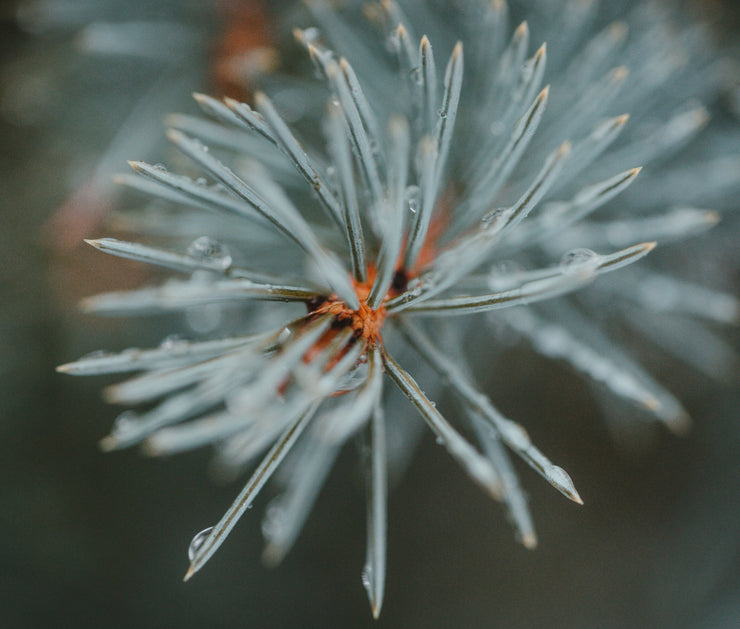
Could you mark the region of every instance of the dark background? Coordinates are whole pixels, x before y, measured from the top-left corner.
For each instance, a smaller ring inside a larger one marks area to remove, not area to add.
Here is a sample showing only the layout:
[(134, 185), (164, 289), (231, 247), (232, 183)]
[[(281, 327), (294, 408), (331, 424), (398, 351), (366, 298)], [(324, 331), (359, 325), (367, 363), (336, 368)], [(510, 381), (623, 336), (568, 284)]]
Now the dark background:
[[(721, 385), (653, 355), (647, 357), (664, 383), (678, 392), (696, 421), (693, 432), (681, 439), (657, 430), (642, 447), (628, 452), (613, 445), (588, 387), (565, 367), (541, 360), (519, 345), (506, 351), (507, 376), (489, 384), (502, 411), (521, 420), (539, 446), (570, 471), (586, 504), (581, 508), (567, 502), (526, 468), (518, 469), (530, 497), (541, 545), (532, 553), (517, 545), (500, 507), (486, 499), (430, 437), (425, 440), (406, 477), (390, 495), (389, 558), (385, 605), (380, 622), (372, 622), (359, 575), (365, 557), (364, 502), (354, 448), (346, 447), (294, 549), (280, 568), (270, 571), (261, 565), (260, 515), (268, 497), (263, 496), (205, 570), (186, 585), (180, 581), (187, 566), (186, 549), (193, 534), (219, 517), (236, 493), (236, 486), (215, 485), (207, 476), (207, 452), (156, 461), (131, 452), (103, 455), (96, 447), (116, 413), (98, 400), (103, 379), (73, 379), (56, 374), (53, 367), (94, 348), (145, 345), (162, 337), (130, 321), (92, 320), (73, 309), (77, 298), (103, 288), (115, 272), (118, 285), (139, 281), (135, 266), (104, 263), (81, 249), (58, 247), (48, 221), (85, 173), (85, 156), (102, 150), (135, 94), (120, 90), (131, 74), (145, 78), (152, 68), (111, 66), (66, 60), (69, 32), (51, 38), (25, 33), (12, 22), (12, 6), (3, 4), (1, 47), (4, 87), (27, 59), (58, 69), (78, 100), (66, 100), (66, 91), (46, 97), (63, 100), (24, 121), (6, 110), (0, 120), (0, 620), (2, 627), (162, 627), (243, 626), (266, 627), (668, 627), (719, 628), (740, 626), (740, 446), (738, 373)], [(75, 78), (86, 71), (96, 74), (92, 84), (116, 90), (116, 98), (94, 106), (81, 97), (92, 81)], [(736, 4), (729, 1), (724, 12), (725, 38), (731, 43), (737, 24)], [(194, 67), (186, 89), (201, 88), (199, 69)], [(737, 328), (726, 331), (735, 347), (740, 347)], [(740, 288), (738, 269), (733, 270), (734, 285)]]

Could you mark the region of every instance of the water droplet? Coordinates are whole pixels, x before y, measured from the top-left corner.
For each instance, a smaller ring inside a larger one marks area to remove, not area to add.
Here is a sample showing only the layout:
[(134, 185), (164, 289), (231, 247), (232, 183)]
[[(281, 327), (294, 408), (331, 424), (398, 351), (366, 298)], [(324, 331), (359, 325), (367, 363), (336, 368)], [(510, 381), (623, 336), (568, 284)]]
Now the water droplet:
[(79, 359), (80, 361), (85, 360), (98, 359), (106, 357), (112, 355), (112, 353), (105, 350), (96, 350), (86, 354)]
[(187, 250), (188, 255), (200, 261), (204, 262), (221, 270), (226, 270), (232, 265), (232, 258), (229, 250), (227, 246), (207, 236), (202, 236), (193, 241), (190, 245)]
[(573, 500), (582, 504), (582, 501), (569, 474), (562, 468), (554, 465), (553, 465), (546, 470), (546, 475), (549, 482), (564, 493)]
[(285, 511), (281, 504), (281, 499), (277, 496), (267, 507), (262, 523), (262, 533), (266, 540), (273, 540), (282, 537), (287, 524)]
[(513, 260), (502, 260), (494, 265), (490, 274), (493, 276), (512, 275), (523, 271), (523, 267), (517, 262)]
[(416, 214), (419, 208), (420, 204), (420, 197), (421, 195), (419, 186), (415, 185), (411, 185), (406, 188), (405, 195), (406, 200), (409, 209), (411, 213)]
[[(214, 280), (214, 276), (212, 272), (207, 270), (199, 269), (191, 273), (190, 282), (192, 285), (201, 284), (212, 284)], [(174, 280), (171, 285), (173, 290), (177, 290), (181, 284), (178, 280)]]
[(575, 274), (596, 269), (599, 263), (600, 256), (592, 250), (583, 248), (579, 248), (568, 252), (563, 255), (560, 261), (560, 267), (566, 273)]
[(185, 315), (187, 323), (192, 330), (200, 334), (206, 334), (211, 332), (219, 326), (223, 317), (223, 308), (221, 304), (207, 304), (200, 306), (195, 306), (187, 309)]
[(422, 75), (420, 67), (416, 66), (409, 71), (409, 76), (414, 83), (418, 85), (422, 85)]
[(535, 65), (534, 61), (530, 60), (522, 66), (520, 81), (521, 84), (525, 84), (529, 82), (534, 73)]
[(523, 272), (522, 266), (513, 260), (504, 260), (497, 263), (489, 273), (488, 286), (491, 290), (497, 291), (502, 290), (506, 290), (514, 286), (519, 280), (517, 276)]
[(386, 50), (390, 53), (395, 54), (399, 53), (400, 47), (400, 43), (398, 38), (394, 33), (386, 38), (385, 43)]
[(503, 134), (506, 129), (505, 124), (501, 121), (497, 121), (492, 122), (490, 126), (490, 131), (492, 135), (499, 136)]
[(326, 169), (326, 178), (329, 185), (335, 190), (337, 189), (338, 185), (338, 178), (337, 171), (336, 167), (332, 166), (328, 166)]
[(355, 389), (363, 384), (367, 381), (367, 355), (363, 354), (358, 360), (358, 364), (342, 378), (337, 385), (337, 390), (346, 391), (350, 391)]
[(513, 448), (524, 451), (528, 449), (531, 445), (531, 441), (528, 434), (525, 429), (515, 422), (507, 421), (502, 426), (503, 432), (502, 430), (503, 435)]
[(367, 592), (371, 592), (372, 582), (372, 569), (370, 565), (366, 565), (363, 569), (361, 575), (362, 582), (363, 586)]
[(157, 163), (153, 165), (153, 169), (158, 171), (161, 172), (167, 172), (167, 170), (166, 166), (162, 163)]
[(438, 114), (441, 119), (446, 119), (448, 114), (448, 113), (447, 109), (443, 108), (442, 107), (439, 111), (438, 109)]
[(115, 419), (111, 433), (116, 436), (120, 436), (132, 430), (135, 426), (137, 422), (136, 421), (137, 416), (135, 412), (131, 410), (127, 410), (122, 413)]
[(200, 177), (196, 179), (195, 182), (198, 186), (206, 186), (207, 184), (207, 179), (204, 177)]
[(314, 27), (310, 27), (303, 30), (302, 33), (305, 40), (310, 43), (314, 43), (319, 40), (320, 36), (320, 32), (318, 28)]
[(169, 335), (163, 339), (159, 346), (162, 349), (168, 350), (173, 349), (179, 345), (188, 342), (185, 338), (177, 334)]
[(496, 208), (485, 215), (481, 220), (481, 228), (486, 229), (497, 223), (503, 219), (507, 216), (509, 211), (508, 208)]
[(190, 561), (193, 561), (196, 555), (196, 554), (210, 534), (214, 527), (209, 527), (199, 532), (199, 533), (194, 536), (189, 546), (188, 551), (188, 556)]
[(319, 63), (314, 63), (314, 65), (313, 78), (319, 81), (323, 81), (325, 78), (324, 72)]

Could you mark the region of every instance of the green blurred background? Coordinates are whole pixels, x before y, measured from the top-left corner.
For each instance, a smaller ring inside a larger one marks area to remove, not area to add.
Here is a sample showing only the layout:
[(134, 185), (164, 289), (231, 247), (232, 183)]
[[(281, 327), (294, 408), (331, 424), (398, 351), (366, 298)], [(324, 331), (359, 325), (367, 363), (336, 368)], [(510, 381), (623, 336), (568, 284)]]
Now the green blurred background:
[[(425, 439), (406, 476), (391, 494), (387, 591), (381, 620), (373, 623), (360, 580), (365, 544), (363, 491), (354, 448), (346, 447), (291, 555), (273, 571), (261, 566), (260, 516), (268, 497), (261, 497), (207, 568), (188, 584), (182, 583), (191, 536), (219, 517), (238, 488), (216, 484), (207, 476), (207, 452), (165, 460), (150, 460), (132, 451), (103, 455), (96, 446), (117, 413), (98, 399), (104, 379), (74, 379), (56, 374), (53, 367), (98, 347), (116, 348), (157, 342), (164, 336), (133, 321), (97, 320), (76, 313), (75, 300), (109, 285), (134, 285), (141, 279), (139, 269), (63, 244), (50, 217), (91, 174), (90, 167), (141, 95), (132, 88), (160, 78), (162, 69), (139, 59), (91, 60), (73, 49), (73, 28), (37, 34), (17, 26), (13, 4), (4, 7), (0, 45), (3, 91), (33, 68), (48, 68), (48, 80), (29, 84), (19, 104), (4, 100), (0, 127), (0, 627), (362, 627), (665, 627), (740, 628), (740, 393), (737, 374), (730, 374), (729, 383), (716, 383), (657, 356), (647, 357), (667, 385), (680, 392), (697, 425), (682, 439), (657, 431), (642, 447), (628, 451), (615, 447), (585, 384), (565, 367), (538, 358), (521, 345), (506, 350), (507, 376), (492, 383), (499, 408), (526, 425), (536, 443), (570, 471), (586, 504), (580, 508), (566, 501), (522, 467), (541, 546), (532, 553), (517, 545), (501, 508), (487, 500), (430, 438)], [(736, 46), (738, 6), (732, 1), (711, 5), (711, 11), (721, 11), (725, 42)], [(204, 87), (205, 61), (193, 59), (179, 86), (184, 94)], [(735, 347), (740, 347), (738, 329), (727, 330)], [(215, 21), (202, 7), (192, 6), (193, 13)], [(731, 281), (740, 290), (740, 273), (734, 268)], [(150, 11), (166, 16), (167, 2)], [(537, 383), (522, 390), (524, 380)]]

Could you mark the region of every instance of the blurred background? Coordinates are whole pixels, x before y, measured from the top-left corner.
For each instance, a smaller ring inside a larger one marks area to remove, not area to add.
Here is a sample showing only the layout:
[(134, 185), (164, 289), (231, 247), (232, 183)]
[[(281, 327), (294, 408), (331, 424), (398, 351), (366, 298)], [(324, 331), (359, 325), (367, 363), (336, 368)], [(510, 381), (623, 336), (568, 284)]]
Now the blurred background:
[[(162, 460), (145, 458), (133, 450), (103, 455), (96, 444), (108, 431), (117, 410), (103, 404), (98, 392), (108, 379), (74, 379), (55, 373), (54, 367), (99, 347), (118, 348), (159, 343), (164, 334), (137, 321), (86, 317), (75, 310), (78, 299), (97, 291), (138, 285), (144, 278), (142, 267), (106, 257), (78, 245), (82, 237), (99, 236), (101, 214), (117, 202), (110, 176), (125, 169), (125, 159), (156, 159), (162, 150), (162, 118), (170, 110), (196, 111), (188, 102), (191, 91), (232, 91), (230, 68), (218, 64), (235, 45), (269, 48), (268, 15), (258, 1), (237, 9), (228, 2), (48, 0), (2, 5), (0, 47), (0, 595), (3, 627), (191, 627), (214, 626), (299, 627), (740, 627), (740, 373), (720, 384), (654, 353), (645, 360), (670, 390), (679, 392), (696, 425), (683, 439), (658, 430), (627, 450), (614, 444), (587, 385), (566, 367), (540, 358), (522, 344), (505, 349), (506, 378), (491, 376), (499, 409), (525, 424), (536, 443), (571, 473), (586, 506), (571, 505), (527, 469), (520, 468), (539, 534), (540, 547), (532, 553), (517, 545), (501, 508), (484, 497), (428, 434), (406, 475), (390, 495), (388, 584), (382, 618), (373, 623), (360, 579), (365, 543), (363, 484), (351, 446), (340, 457), (297, 544), (282, 566), (271, 571), (261, 566), (260, 516), (269, 496), (262, 496), (207, 568), (188, 584), (182, 584), (192, 534), (216, 520), (231, 501), (239, 485), (217, 485), (207, 475), (208, 452)], [(737, 46), (738, 8), (734, 0), (701, 3), (725, 46)], [(709, 236), (731, 249), (740, 231), (735, 227)], [(272, 56), (253, 57), (250, 67), (257, 74), (270, 69)], [(740, 269), (728, 269), (727, 284), (740, 293)], [(738, 327), (725, 331), (735, 348), (740, 348)], [(285, 3), (267, 3), (276, 12)]]

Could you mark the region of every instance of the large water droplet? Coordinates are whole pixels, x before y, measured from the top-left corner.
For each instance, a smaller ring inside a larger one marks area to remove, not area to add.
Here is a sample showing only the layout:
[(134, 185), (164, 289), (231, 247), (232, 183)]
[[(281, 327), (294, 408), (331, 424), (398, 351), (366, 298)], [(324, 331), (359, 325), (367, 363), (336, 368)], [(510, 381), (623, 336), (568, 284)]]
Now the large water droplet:
[(188, 255), (198, 260), (217, 267), (222, 270), (228, 269), (232, 263), (232, 258), (229, 250), (227, 246), (207, 236), (202, 236), (193, 241), (189, 246), (187, 250)]
[(592, 250), (583, 248), (579, 248), (568, 252), (563, 255), (560, 261), (560, 266), (565, 273), (576, 274), (596, 269), (599, 263), (600, 256)]
[(196, 555), (196, 554), (210, 534), (214, 527), (209, 527), (199, 532), (199, 533), (194, 536), (189, 546), (188, 551), (188, 556), (190, 561), (193, 561)]

